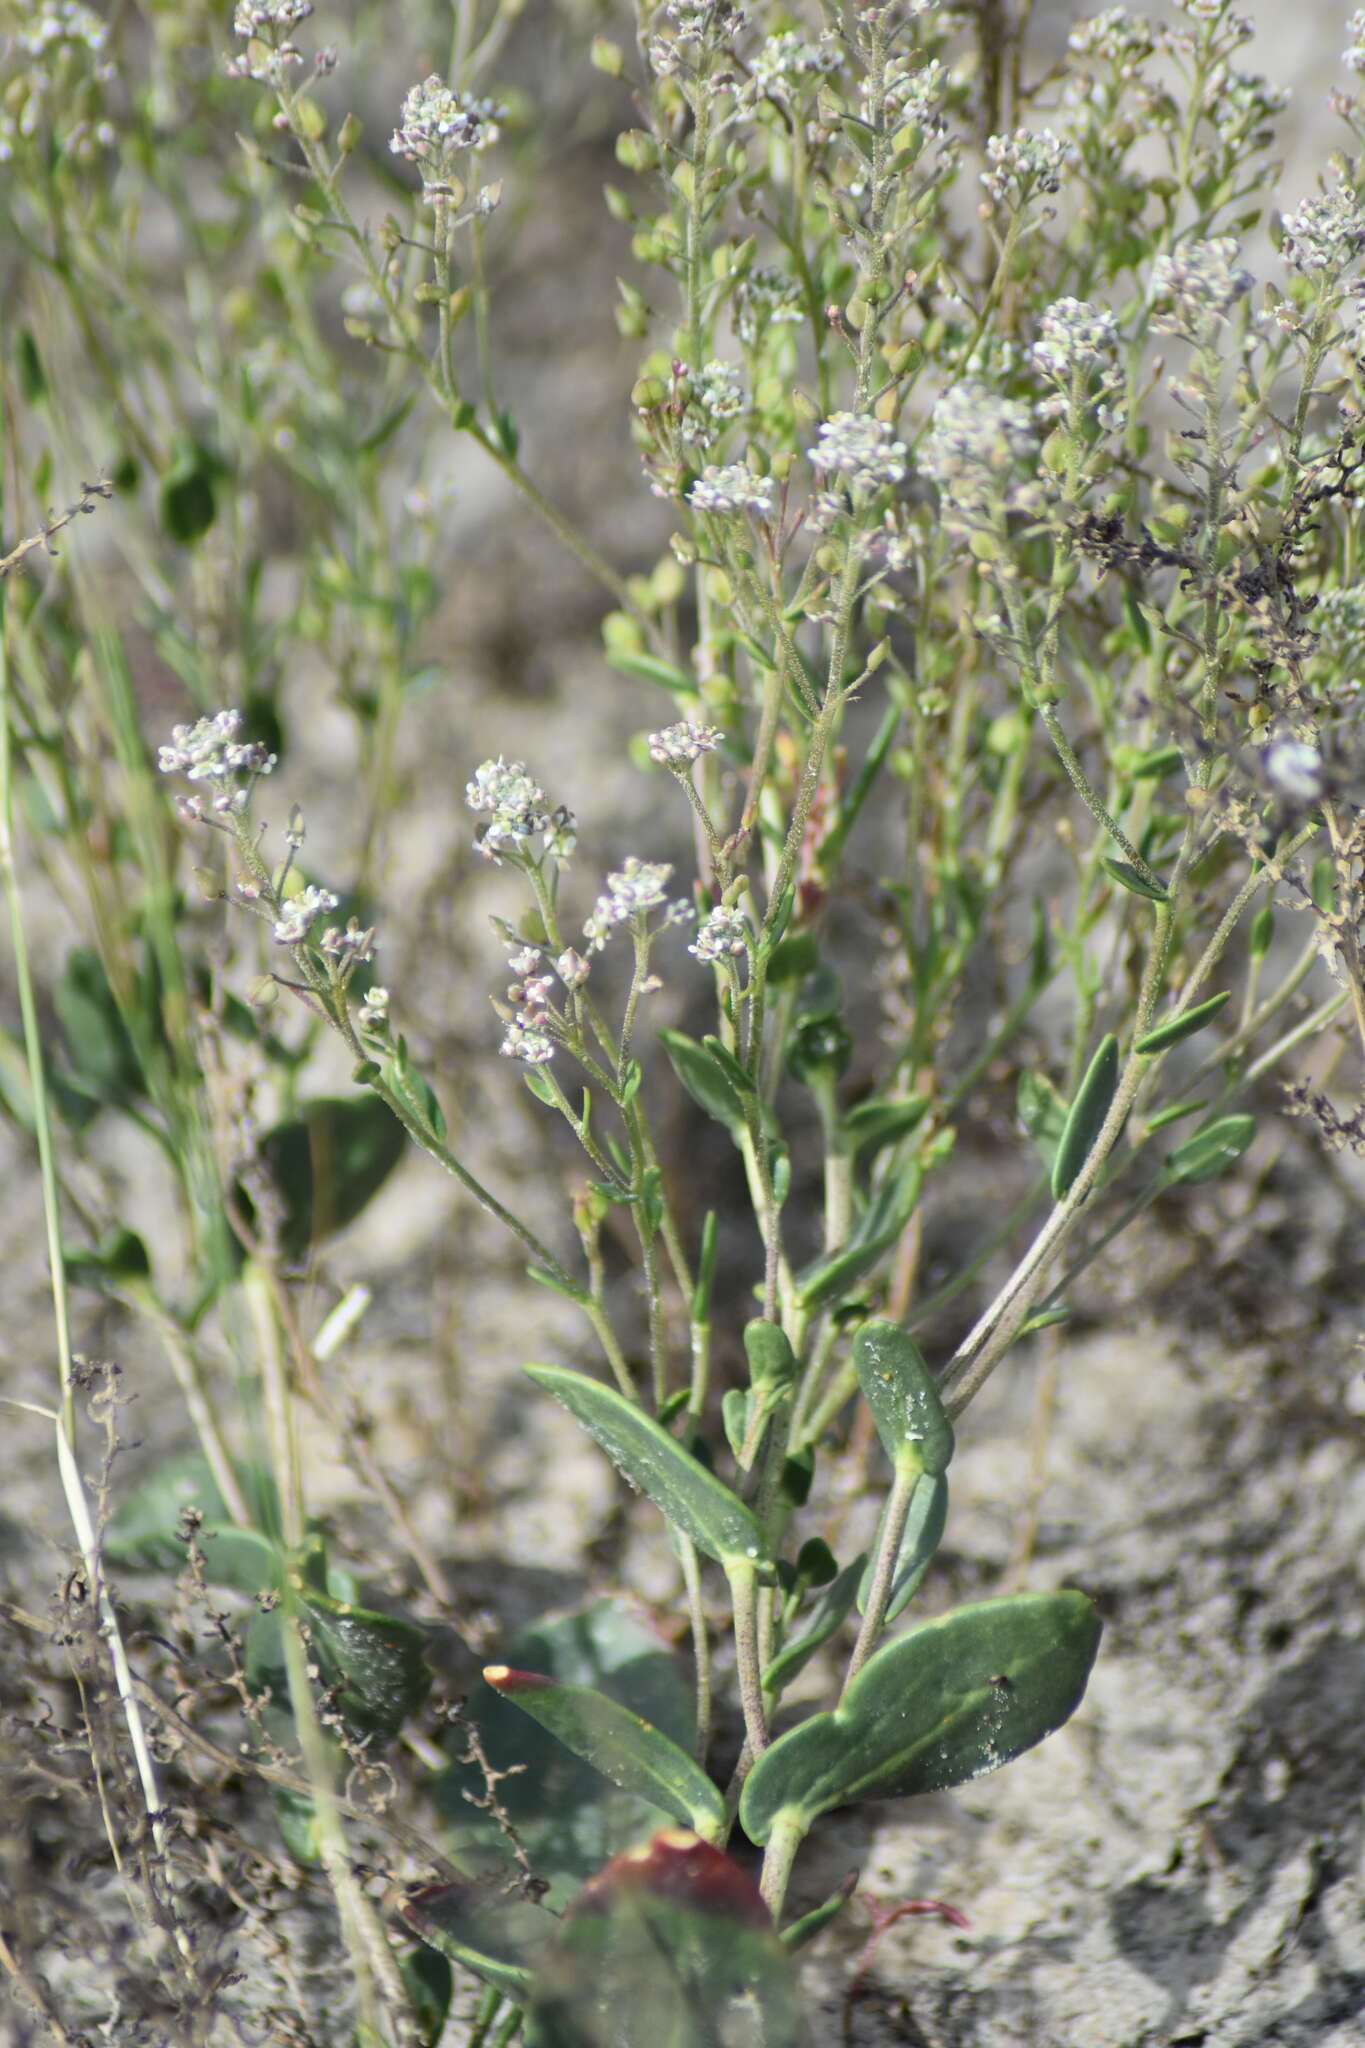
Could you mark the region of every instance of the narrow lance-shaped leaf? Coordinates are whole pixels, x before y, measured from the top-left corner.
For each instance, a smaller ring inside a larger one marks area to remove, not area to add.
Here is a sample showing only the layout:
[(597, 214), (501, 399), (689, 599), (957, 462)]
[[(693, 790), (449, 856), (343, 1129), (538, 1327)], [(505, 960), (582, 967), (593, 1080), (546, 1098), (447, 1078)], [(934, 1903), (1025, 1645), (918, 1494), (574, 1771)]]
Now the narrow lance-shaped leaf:
[(528, 1375), (563, 1404), (600, 1444), (627, 1479), (655, 1502), (667, 1520), (718, 1562), (767, 1563), (770, 1555), (762, 1527), (748, 1508), (719, 1480), (639, 1407), (615, 1390), (572, 1371), (545, 1365), (527, 1366)]
[(1119, 1067), (1117, 1037), (1108, 1033), (1098, 1046), (1069, 1110), (1054, 1159), (1051, 1182), (1054, 1199), (1060, 1201), (1066, 1196), (1082, 1169), (1106, 1119), (1116, 1091)]
[(866, 1553), (860, 1553), (820, 1594), (805, 1616), (802, 1631), (786, 1643), (765, 1669), (762, 1683), (766, 1693), (776, 1697), (790, 1683), (815, 1653), (838, 1629), (854, 1607), (859, 1585), (868, 1562)]
[(805, 1830), (823, 1813), (857, 1800), (917, 1795), (954, 1786), (986, 1774), (1030, 1748), (1067, 1720), (1081, 1700), (1100, 1637), (1100, 1622), (1091, 1603), (1077, 1591), (990, 1600), (915, 1627), (872, 1656), (834, 1712), (816, 1715), (781, 1737), (760, 1757), (746, 1781), (739, 1817), (751, 1840), (763, 1845), (781, 1813)]
[(1135, 1050), (1142, 1055), (1149, 1055), (1175, 1044), (1199, 1031), (1217, 1015), (1231, 998), (1231, 991), (1224, 991), (1204, 1002), (1186, 1010), (1148, 1031), (1136, 1041)]
[(726, 1068), (705, 1045), (676, 1030), (660, 1030), (659, 1038), (681, 1084), (699, 1107), (725, 1127), (736, 1144), (741, 1143), (746, 1127), (744, 1104), (740, 1093)]
[(530, 1715), (574, 1753), (625, 1792), (648, 1801), (694, 1829), (704, 1840), (722, 1842), (728, 1824), (723, 1798), (696, 1762), (657, 1728), (610, 1697), (591, 1688), (500, 1665), (485, 1667), (484, 1680), (503, 1698)]

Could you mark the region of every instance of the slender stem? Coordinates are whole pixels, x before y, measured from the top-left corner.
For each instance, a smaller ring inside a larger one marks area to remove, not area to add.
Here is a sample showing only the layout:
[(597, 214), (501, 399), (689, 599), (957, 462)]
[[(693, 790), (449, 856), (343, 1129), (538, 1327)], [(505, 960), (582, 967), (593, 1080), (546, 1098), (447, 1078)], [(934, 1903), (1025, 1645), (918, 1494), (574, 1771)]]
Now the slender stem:
[(922, 1469), (918, 1464), (897, 1462), (892, 1487), (884, 1506), (871, 1582), (859, 1632), (847, 1669), (841, 1696), (846, 1695), (850, 1686), (871, 1655), (883, 1626), (905, 1527), (915, 1491), (922, 1476)]
[(732, 1559), (725, 1564), (732, 1597), (738, 1678), (748, 1747), (752, 1757), (760, 1756), (769, 1744), (764, 1707), (757, 1627), (757, 1572), (754, 1565), (744, 1560)]

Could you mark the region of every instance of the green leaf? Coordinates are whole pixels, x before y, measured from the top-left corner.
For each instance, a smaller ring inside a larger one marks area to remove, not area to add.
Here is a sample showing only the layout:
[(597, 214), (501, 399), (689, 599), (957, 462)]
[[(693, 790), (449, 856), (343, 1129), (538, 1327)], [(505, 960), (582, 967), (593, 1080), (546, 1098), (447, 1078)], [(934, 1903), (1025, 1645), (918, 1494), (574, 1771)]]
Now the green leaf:
[(860, 1327), (853, 1344), (853, 1365), (887, 1456), (898, 1471), (908, 1467), (931, 1475), (945, 1472), (954, 1452), (954, 1432), (940, 1401), (937, 1387), (915, 1342), (897, 1324), (873, 1320)]
[[(403, 1617), (381, 1614), (350, 1602), (334, 1599), (316, 1583), (318, 1558), (316, 1553), (292, 1566), (290, 1577), (308, 1639), (309, 1662), (317, 1668), (319, 1684), (350, 1735), (388, 1743), (424, 1699), (434, 1676), (425, 1659), (429, 1630)], [(248, 1631), (245, 1670), (252, 1691), (270, 1690), (274, 1705), (287, 1708), (290, 1695), (282, 1632), (289, 1624), (283, 1607), (256, 1613)]]
[(72, 1068), (64, 1079), (89, 1098), (106, 1105), (116, 1105), (146, 1094), (145, 1078), (99, 955), (90, 949), (76, 948), (68, 955), (53, 994), (53, 1004)]
[(891, 1176), (866, 1208), (843, 1247), (831, 1257), (817, 1261), (798, 1280), (798, 1296), (801, 1307), (808, 1312), (831, 1304), (875, 1267), (885, 1252), (900, 1239), (917, 1205), (924, 1175), (924, 1162), (918, 1158)]
[(1053, 1163), (1051, 1184), (1054, 1200), (1063, 1200), (1081, 1171), (1106, 1119), (1116, 1091), (1119, 1068), (1118, 1040), (1111, 1032), (1101, 1040), (1069, 1109)]
[(763, 1688), (768, 1694), (779, 1695), (800, 1672), (819, 1648), (835, 1633), (853, 1609), (867, 1560), (867, 1553), (861, 1553), (825, 1588), (806, 1614), (801, 1632), (786, 1643), (763, 1672)]
[[(480, 1679), (471, 1687), (461, 1718), (474, 1727), (491, 1770), (509, 1774), (498, 1781), (498, 1797), (537, 1875), (550, 1883), (546, 1904), (557, 1909), (611, 1856), (672, 1821), (672, 1813), (622, 1791)], [(505, 1661), (608, 1696), (686, 1752), (694, 1738), (692, 1699), (659, 1632), (626, 1600), (613, 1598), (540, 1621), (508, 1644)], [(445, 1818), (447, 1849), (463, 1867), (492, 1866), (514, 1880), (518, 1870), (495, 1818), (470, 1803), (485, 1796), (486, 1784), (463, 1726), (456, 1724), (445, 1740), (452, 1763), (434, 1782), (435, 1797)]]
[(1132, 864), (1102, 855), (1101, 864), (1115, 882), (1127, 891), (1157, 903), (1164, 903), (1169, 900), (1168, 892), (1158, 884), (1151, 883), (1143, 873)]
[(723, 1841), (728, 1824), (724, 1799), (691, 1756), (641, 1717), (594, 1689), (499, 1665), (485, 1666), (483, 1677), (498, 1695), (534, 1718), (563, 1744), (623, 1791), (650, 1802), (713, 1843)]
[[(943, 1537), (948, 1507), (948, 1484), (945, 1474), (922, 1473), (913, 1492), (897, 1556), (884, 1619), (890, 1623), (903, 1611), (918, 1589)], [(870, 1591), (873, 1567), (870, 1561), (859, 1583), (857, 1603), (860, 1613), (865, 1610)]]
[(739, 1815), (749, 1838), (761, 1846), (783, 1812), (807, 1829), (821, 1814), (856, 1800), (914, 1796), (955, 1786), (986, 1774), (1029, 1749), (1068, 1719), (1083, 1695), (1100, 1637), (1100, 1622), (1091, 1603), (1077, 1591), (986, 1600), (913, 1628), (872, 1656), (834, 1712), (816, 1715), (781, 1737), (758, 1759), (745, 1784)]
[(184, 546), (193, 545), (209, 531), (217, 516), (216, 485), (225, 472), (221, 459), (201, 442), (184, 435), (178, 437), (171, 467), (163, 482), (160, 497), (161, 520), (171, 539)]
[(751, 1383), (755, 1386), (790, 1386), (797, 1373), (797, 1362), (790, 1342), (780, 1325), (764, 1319), (755, 1318), (746, 1325), (743, 1339), (750, 1371)]
[(1022, 1126), (1031, 1139), (1050, 1175), (1067, 1118), (1067, 1107), (1059, 1092), (1044, 1074), (1030, 1071), (1020, 1075), (1017, 1094), (1017, 1113)]
[(575, 1372), (543, 1364), (525, 1367), (529, 1377), (563, 1404), (600, 1444), (632, 1485), (649, 1495), (670, 1523), (721, 1564), (766, 1562), (770, 1554), (761, 1524), (741, 1501), (638, 1406), (613, 1389)]
[(927, 1096), (913, 1095), (901, 1102), (870, 1101), (860, 1104), (843, 1119), (843, 1127), (846, 1140), (855, 1157), (870, 1158), (912, 1132), (922, 1121), (929, 1105)]
[(525, 2048), (618, 2048), (626, 2041), (657, 2048), (801, 2048), (805, 2041), (804, 2002), (793, 1963), (752, 1880), (725, 1854), (682, 1829), (657, 1833), (647, 1845), (615, 1858), (571, 1903), (558, 1932), (538, 1962), (528, 2007)]
[(696, 698), (700, 693), (696, 677), (658, 657), (637, 652), (607, 648), (606, 655), (609, 665), (615, 669), (660, 686), (676, 697)]
[(1165, 1169), (1172, 1180), (1186, 1184), (1196, 1184), (1214, 1177), (1241, 1156), (1251, 1144), (1256, 1128), (1255, 1118), (1249, 1114), (1235, 1114), (1213, 1120), (1195, 1132), (1168, 1156)]
[(1217, 1015), (1230, 999), (1231, 991), (1225, 991), (1202, 1003), (1182, 1012), (1150, 1030), (1135, 1042), (1135, 1049), (1139, 1054), (1146, 1055), (1163, 1050), (1200, 1030)]
[(1147, 1134), (1153, 1134), (1167, 1125), (1206, 1106), (1207, 1097), (1186, 1100), (1169, 1105), (1151, 1117), (1147, 1123)]
[(736, 1144), (741, 1143), (747, 1127), (742, 1097), (726, 1069), (707, 1048), (680, 1031), (665, 1029), (659, 1031), (659, 1038), (682, 1086), (699, 1106), (727, 1129)]
[(273, 1481), (261, 1465), (243, 1464), (234, 1468), (238, 1485), (259, 1526), (244, 1529), (233, 1522), (206, 1460), (196, 1453), (161, 1461), (120, 1504), (105, 1530), (103, 1550), (110, 1562), (129, 1569), (177, 1573), (185, 1568), (188, 1548), (181, 1532), (187, 1510), (195, 1510), (202, 1519), (195, 1533), (210, 1583), (224, 1585), (249, 1595), (275, 1590), (283, 1581), (286, 1559), (277, 1544), (263, 1531), (278, 1529), (278, 1503)]
[(535, 1960), (551, 1941), (559, 1923), (547, 1907), (513, 1893), (514, 1878), (504, 1882), (496, 1879), (424, 1886), (398, 1900), (396, 1909), (407, 1928), (431, 1948), (470, 1971), (518, 2003), (526, 1997)]
[(275, 1126), (261, 1141), (261, 1156), (284, 1206), (281, 1248), (289, 1260), (303, 1259), (310, 1247), (352, 1221), (367, 1206), (404, 1154), (408, 1139), (402, 1125), (379, 1096), (334, 1099), (318, 1098), (303, 1105), (296, 1117)]
[(432, 1947), (423, 1944), (399, 1958), (399, 1967), (412, 2016), (416, 2020), (421, 2048), (437, 2048), (446, 2025), (452, 1997), (454, 1980), (449, 1958)]
[(859, 1872), (851, 1871), (836, 1892), (815, 1908), (783, 1929), (779, 1938), (789, 1952), (794, 1953), (807, 1944), (829, 1924), (842, 1911), (856, 1889)]

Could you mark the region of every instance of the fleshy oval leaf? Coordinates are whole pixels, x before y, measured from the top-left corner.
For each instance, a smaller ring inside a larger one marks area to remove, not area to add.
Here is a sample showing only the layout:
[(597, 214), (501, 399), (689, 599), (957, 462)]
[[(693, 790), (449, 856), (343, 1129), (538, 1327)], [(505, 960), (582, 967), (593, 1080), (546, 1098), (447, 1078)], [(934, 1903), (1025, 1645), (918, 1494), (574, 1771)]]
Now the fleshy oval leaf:
[(858, 1800), (914, 1796), (951, 1787), (989, 1773), (1035, 1745), (1069, 1718), (1083, 1695), (1102, 1629), (1096, 1610), (1082, 1593), (1062, 1592), (1001, 1598), (968, 1606), (910, 1630), (871, 1657), (834, 1712), (818, 1714), (782, 1736), (758, 1760), (745, 1783), (740, 1819), (752, 1842), (765, 1844), (780, 1813), (787, 1813), (806, 1830), (826, 1811)]
[(854, 1339), (852, 1361), (887, 1456), (898, 1469), (909, 1464), (928, 1474), (942, 1473), (951, 1460), (955, 1440), (933, 1379), (916, 1344), (900, 1326), (883, 1320), (864, 1323)]

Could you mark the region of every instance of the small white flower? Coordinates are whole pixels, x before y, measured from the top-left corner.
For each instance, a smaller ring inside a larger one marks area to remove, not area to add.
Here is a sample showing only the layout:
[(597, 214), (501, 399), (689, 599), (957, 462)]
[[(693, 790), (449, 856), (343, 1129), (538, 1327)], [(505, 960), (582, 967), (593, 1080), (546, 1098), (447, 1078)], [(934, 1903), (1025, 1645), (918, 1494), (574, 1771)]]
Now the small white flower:
[(1353, 263), (1365, 245), (1365, 215), (1355, 194), (1346, 185), (1338, 185), (1332, 192), (1305, 200), (1284, 219), (1285, 238), (1281, 254), (1288, 265), (1301, 273), (1340, 272)]
[(746, 953), (751, 937), (751, 928), (745, 912), (737, 907), (720, 906), (708, 913), (699, 924), (696, 937), (688, 950), (702, 962), (717, 962), (725, 957)]
[(820, 423), (817, 443), (810, 453), (812, 468), (846, 477), (851, 488), (870, 490), (901, 482), (906, 474), (907, 446), (894, 438), (888, 424), (870, 415), (839, 412)]
[(545, 1064), (553, 1058), (555, 1047), (554, 1039), (546, 1032), (534, 1028), (526, 1029), (516, 1021), (507, 1026), (499, 1051), (502, 1056), (517, 1058), (530, 1065)]
[(1064, 172), (1076, 159), (1075, 145), (1059, 139), (1051, 130), (1036, 132), (1021, 129), (1008, 136), (996, 135), (987, 139), (986, 154), (992, 168), (981, 174), (981, 181), (994, 199), (1017, 209), (1034, 196), (1059, 192)]
[(682, 721), (647, 735), (647, 747), (651, 759), (657, 763), (673, 766), (689, 765), (720, 745), (723, 735), (718, 728), (699, 725), (691, 721)]
[(206, 780), (222, 784), (239, 775), (259, 776), (271, 772), (277, 759), (258, 742), (238, 743), (235, 736), (241, 725), (241, 714), (235, 710), (224, 710), (191, 724), (174, 726), (171, 743), (158, 748), (158, 770), (165, 774), (184, 774), (189, 781)]
[(384, 1029), (387, 1025), (391, 991), (383, 987), (373, 985), (363, 998), (358, 1011), (358, 1019), (362, 1029), (376, 1031)]
[(296, 946), (304, 943), (313, 924), (317, 918), (335, 909), (339, 899), (329, 891), (309, 884), (300, 893), (285, 904), (273, 928), (273, 936), (276, 942), (285, 946)]
[(585, 983), (591, 973), (591, 963), (573, 948), (568, 948), (559, 955), (555, 963), (556, 971), (567, 990), (574, 991)]
[(1158, 311), (1153, 323), (1158, 331), (1177, 334), (1199, 343), (1208, 342), (1236, 303), (1253, 289), (1254, 280), (1249, 272), (1233, 266), (1239, 245), (1230, 235), (1185, 244), (1178, 252), (1157, 258), (1151, 275), (1151, 299)]
[(721, 515), (753, 514), (763, 519), (771, 519), (777, 510), (777, 485), (771, 477), (757, 475), (743, 463), (723, 466), (709, 465), (687, 493), (688, 502), (696, 509)]

